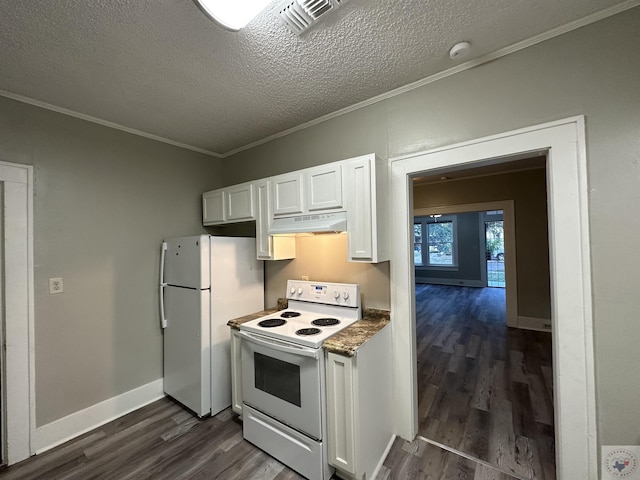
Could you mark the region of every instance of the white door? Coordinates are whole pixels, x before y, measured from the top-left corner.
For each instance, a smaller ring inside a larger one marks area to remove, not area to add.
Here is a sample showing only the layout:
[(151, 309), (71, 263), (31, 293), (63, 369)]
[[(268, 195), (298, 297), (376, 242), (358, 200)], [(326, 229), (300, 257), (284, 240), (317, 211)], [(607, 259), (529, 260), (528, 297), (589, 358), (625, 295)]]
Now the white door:
[(201, 236), (179, 237), (166, 239), (167, 249), (165, 254), (164, 277), (164, 282), (168, 285), (180, 286), (189, 288), (206, 289), (210, 287), (209, 264), (209, 235), (199, 235)]
[(164, 392), (178, 401), (200, 416), (209, 413), (211, 408), (210, 393), (211, 366), (209, 345), (210, 339), (210, 330), (209, 291), (169, 286), (165, 288), (165, 309), (167, 326), (164, 330)]

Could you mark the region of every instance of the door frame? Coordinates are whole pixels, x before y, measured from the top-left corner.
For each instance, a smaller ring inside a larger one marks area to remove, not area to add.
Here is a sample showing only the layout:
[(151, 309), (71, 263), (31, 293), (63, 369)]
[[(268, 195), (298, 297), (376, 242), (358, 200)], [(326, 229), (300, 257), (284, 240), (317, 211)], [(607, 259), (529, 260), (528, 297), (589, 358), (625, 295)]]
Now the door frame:
[[(468, 204), (452, 205), (448, 205), (436, 207), (426, 207), (413, 210), (413, 216), (417, 216), (433, 214), (440, 214), (444, 215), (462, 213), (491, 211), (492, 210), (503, 210), (505, 273), (506, 323), (508, 327), (518, 327), (517, 284), (516, 246), (515, 227), (515, 212), (513, 199), (504, 201), (496, 201)], [(486, 259), (484, 251), (481, 251), (481, 259), (485, 264), (484, 268), (486, 273)], [(484, 226), (480, 227), (484, 232)]]
[(558, 478), (597, 479), (597, 439), (590, 256), (585, 126), (584, 115), (557, 121), (390, 159), (391, 181), (391, 218), (392, 244), (390, 268), (392, 329), (394, 341), (393, 358), (396, 434), (407, 440), (414, 439), (418, 429), (414, 276), (410, 246), (413, 209), (411, 176), (453, 167), (474, 167), (510, 161), (515, 156), (525, 154), (547, 155), (547, 187), (549, 238), (554, 370), (554, 396), (556, 423), (556, 465)]
[(6, 440), (5, 461), (10, 465), (27, 458), (34, 453), (31, 443), (35, 432), (35, 412), (34, 319), (34, 289), (33, 274), (34, 270), (33, 249), (33, 166), (0, 161), (0, 181), (4, 183), (4, 253), (5, 277), (4, 281), (5, 303), (5, 333)]

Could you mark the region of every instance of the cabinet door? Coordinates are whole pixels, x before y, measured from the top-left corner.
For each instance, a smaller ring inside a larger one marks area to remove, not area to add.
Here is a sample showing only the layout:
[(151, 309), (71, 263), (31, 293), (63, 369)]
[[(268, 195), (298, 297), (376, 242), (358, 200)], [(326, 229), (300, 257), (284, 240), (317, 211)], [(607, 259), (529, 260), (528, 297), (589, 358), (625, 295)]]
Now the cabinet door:
[(281, 175), (271, 179), (273, 188), (273, 216), (279, 216), (303, 213), (304, 209), (303, 200), (303, 174), (297, 171), (296, 173)]
[(347, 357), (328, 352), (327, 357), (326, 379), (327, 383), (327, 393), (328, 447), (329, 463), (345, 472), (355, 475), (356, 470), (355, 459), (355, 412), (354, 361), (353, 357)]
[(270, 180), (261, 180), (254, 183), (255, 189), (256, 240), (257, 258), (261, 260), (278, 260), (295, 258), (295, 237), (288, 236), (278, 237), (274, 237), (267, 234), (272, 216), (272, 210), (270, 201), (271, 197), (271, 185)]
[(254, 219), (253, 185), (254, 184), (249, 183), (238, 185), (226, 188), (225, 191), (227, 218), (228, 221), (233, 221), (250, 220)]
[(225, 200), (224, 189), (207, 192), (203, 194), (203, 225), (209, 225), (226, 221), (225, 214)]
[(262, 180), (255, 183), (256, 191), (256, 237), (257, 259), (271, 259), (272, 255), (272, 237), (267, 234), (270, 220), (272, 215), (269, 201), (270, 189), (269, 181)]
[(307, 182), (306, 186), (307, 198), (307, 209), (311, 211), (337, 209), (343, 208), (342, 170), (342, 166), (333, 164), (328, 166), (322, 166), (309, 169), (305, 171)]
[(232, 410), (239, 415), (242, 416), (242, 379), (241, 356), (241, 346), (240, 344), (241, 338), (238, 331), (232, 329), (231, 332), (230, 344), (231, 356), (231, 382)]
[(371, 162), (370, 157), (347, 162), (345, 167), (348, 190), (348, 248), (349, 260), (373, 260), (373, 248), (372, 199)]

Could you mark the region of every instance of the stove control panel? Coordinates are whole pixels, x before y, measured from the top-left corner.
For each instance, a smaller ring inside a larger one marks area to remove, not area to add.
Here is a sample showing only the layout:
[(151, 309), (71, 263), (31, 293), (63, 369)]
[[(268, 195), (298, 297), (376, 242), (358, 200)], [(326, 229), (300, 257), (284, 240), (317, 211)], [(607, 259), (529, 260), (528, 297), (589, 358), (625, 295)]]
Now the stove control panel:
[(360, 286), (356, 284), (349, 284), (322, 282), (288, 280), (287, 285), (287, 299), (305, 301), (316, 303), (354, 307), (360, 307)]

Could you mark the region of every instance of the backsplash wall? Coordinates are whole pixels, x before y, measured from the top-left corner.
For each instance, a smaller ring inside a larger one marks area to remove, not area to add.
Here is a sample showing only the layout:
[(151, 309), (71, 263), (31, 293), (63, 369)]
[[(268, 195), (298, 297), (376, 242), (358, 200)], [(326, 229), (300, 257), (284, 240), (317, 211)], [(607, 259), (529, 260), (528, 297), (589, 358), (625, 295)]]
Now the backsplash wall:
[(310, 281), (318, 281), (360, 284), (363, 306), (369, 308), (390, 309), (389, 272), (389, 261), (376, 264), (347, 262), (347, 234), (323, 234), (321, 235), (301, 236), (296, 238), (296, 258), (292, 260), (273, 261), (265, 262), (265, 307), (274, 307), (278, 298), (285, 296), (287, 280), (294, 279), (302, 280), (302, 276), (308, 276)]

